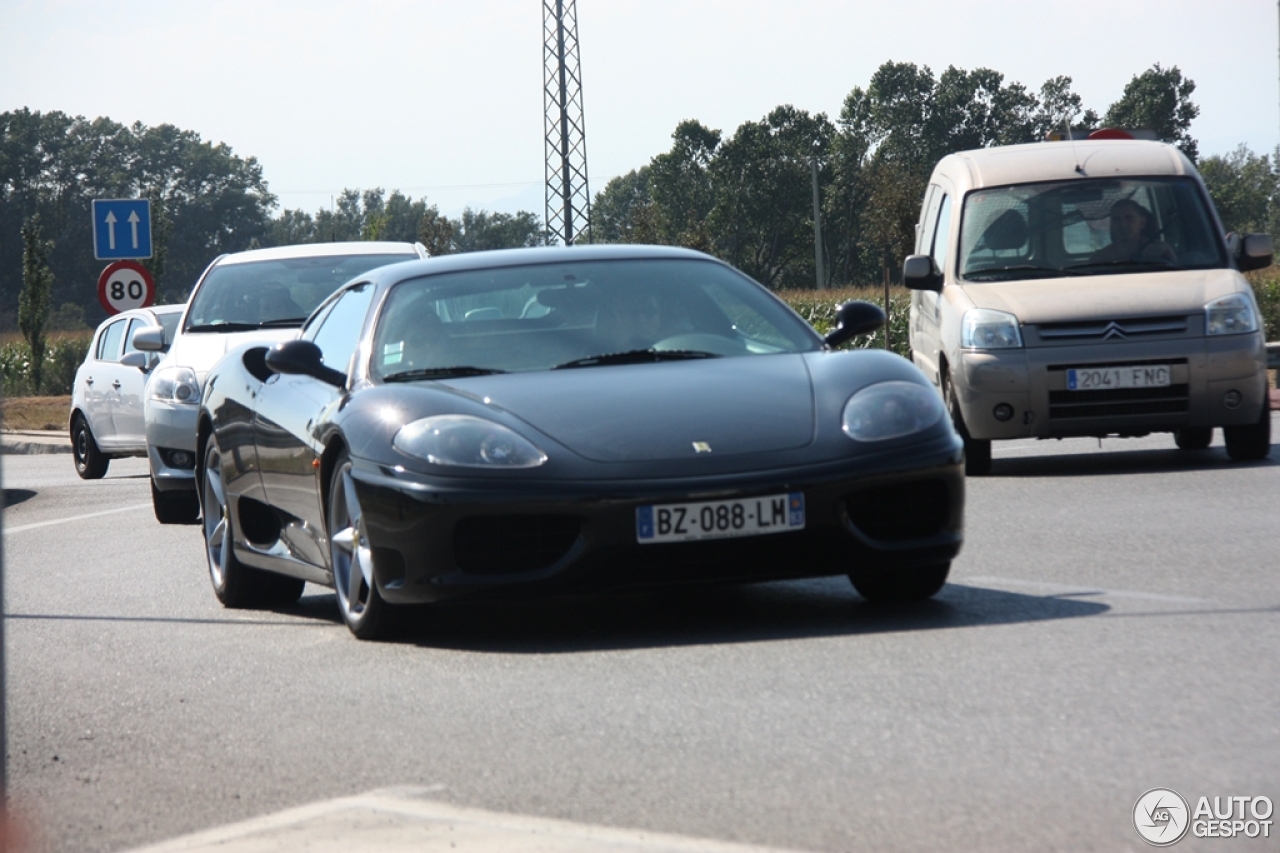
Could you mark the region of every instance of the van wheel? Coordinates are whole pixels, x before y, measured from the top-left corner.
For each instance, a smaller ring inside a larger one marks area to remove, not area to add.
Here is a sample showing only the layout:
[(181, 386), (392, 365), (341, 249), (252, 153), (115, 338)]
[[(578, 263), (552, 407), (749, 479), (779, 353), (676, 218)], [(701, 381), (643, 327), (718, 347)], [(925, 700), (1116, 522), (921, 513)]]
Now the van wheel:
[(1184, 450), (1202, 450), (1208, 448), (1212, 442), (1213, 434), (1213, 427), (1196, 427), (1178, 429), (1174, 431), (1174, 438), (1177, 448)]
[(1265, 458), (1270, 454), (1271, 434), (1271, 417), (1269, 407), (1264, 401), (1259, 419), (1255, 424), (1243, 426), (1230, 426), (1222, 428), (1228, 456), (1234, 461), (1257, 461)]
[(956, 431), (964, 441), (965, 471), (966, 476), (984, 476), (990, 473), (992, 465), (992, 442), (988, 439), (975, 439), (970, 435), (962, 415), (954, 389), (954, 383), (949, 371), (946, 375), (944, 395)]

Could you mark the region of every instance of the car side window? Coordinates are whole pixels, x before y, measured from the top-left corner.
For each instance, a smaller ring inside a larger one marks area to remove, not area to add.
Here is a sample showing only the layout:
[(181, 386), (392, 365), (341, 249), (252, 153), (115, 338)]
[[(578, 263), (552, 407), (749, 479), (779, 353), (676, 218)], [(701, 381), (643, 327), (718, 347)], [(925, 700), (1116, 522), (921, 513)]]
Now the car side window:
[(950, 238), (950, 222), (952, 206), (950, 196), (944, 194), (941, 201), (932, 248), (930, 254), (938, 270), (945, 272), (948, 259)]
[(140, 318), (133, 318), (130, 322), (125, 342), (124, 351), (125, 354), (137, 351), (137, 349), (133, 342), (136, 333), (148, 325), (146, 321)]
[(100, 338), (96, 356), (98, 360), (114, 362), (119, 360), (121, 353), (121, 342), (129, 321), (124, 318), (113, 323), (105, 329)]
[(308, 336), (320, 349), (326, 366), (345, 372), (358, 345), (361, 331), (375, 288), (367, 283), (354, 286), (342, 294), (329, 308), (314, 330), (308, 329)]

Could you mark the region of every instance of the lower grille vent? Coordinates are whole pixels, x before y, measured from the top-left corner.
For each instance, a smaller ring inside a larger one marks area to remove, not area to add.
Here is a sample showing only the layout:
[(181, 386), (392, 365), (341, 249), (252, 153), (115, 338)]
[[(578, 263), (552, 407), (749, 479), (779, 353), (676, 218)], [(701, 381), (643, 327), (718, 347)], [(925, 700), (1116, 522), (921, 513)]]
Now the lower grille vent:
[(519, 516), (482, 516), (463, 519), (455, 527), (454, 546), (456, 564), (466, 573), (490, 575), (535, 571), (549, 567), (565, 556), (579, 538), (582, 524), (576, 517), (523, 515)]

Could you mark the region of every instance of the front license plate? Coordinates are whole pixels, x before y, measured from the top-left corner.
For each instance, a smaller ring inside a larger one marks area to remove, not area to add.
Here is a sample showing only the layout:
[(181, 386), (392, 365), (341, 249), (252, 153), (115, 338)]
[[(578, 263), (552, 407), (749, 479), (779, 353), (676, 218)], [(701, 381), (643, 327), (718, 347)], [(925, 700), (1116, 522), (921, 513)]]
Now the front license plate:
[(1067, 369), (1067, 389), (1073, 391), (1105, 390), (1169, 386), (1171, 382), (1171, 371), (1169, 365), (1144, 365), (1097, 368)]
[(636, 509), (637, 540), (641, 544), (754, 536), (804, 529), (805, 511), (803, 492), (792, 493), (731, 500), (641, 506)]

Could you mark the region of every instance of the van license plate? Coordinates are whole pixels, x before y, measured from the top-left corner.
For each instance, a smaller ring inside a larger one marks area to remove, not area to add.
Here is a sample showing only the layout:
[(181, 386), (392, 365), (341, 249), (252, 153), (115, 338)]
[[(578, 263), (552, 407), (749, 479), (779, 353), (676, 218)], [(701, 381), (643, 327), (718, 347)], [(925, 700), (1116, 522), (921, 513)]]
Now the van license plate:
[(641, 544), (755, 536), (803, 529), (805, 525), (805, 509), (803, 492), (730, 500), (641, 506), (636, 509), (637, 541)]
[(1144, 365), (1097, 368), (1080, 368), (1067, 370), (1067, 389), (1073, 391), (1111, 390), (1118, 389), (1157, 387), (1164, 387), (1171, 385), (1171, 370), (1169, 365)]

